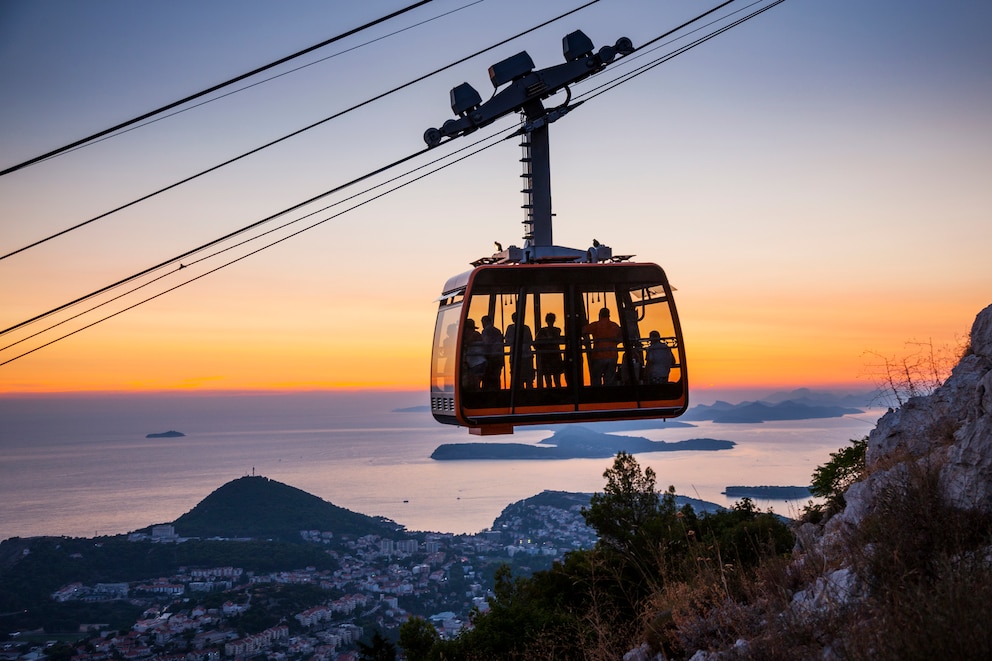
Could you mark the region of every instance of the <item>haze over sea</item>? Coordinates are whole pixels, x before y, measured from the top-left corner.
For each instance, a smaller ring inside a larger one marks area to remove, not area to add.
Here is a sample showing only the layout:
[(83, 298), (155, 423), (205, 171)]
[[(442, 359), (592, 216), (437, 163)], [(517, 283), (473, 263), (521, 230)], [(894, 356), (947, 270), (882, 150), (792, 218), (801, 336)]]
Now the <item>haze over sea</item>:
[[(0, 538), (54, 535), (87, 537), (122, 533), (176, 519), (225, 482), (254, 473), (291, 485), (351, 511), (390, 518), (411, 529), (470, 534), (489, 527), (506, 505), (547, 490), (601, 492), (611, 459), (575, 459), (556, 461), (433, 461), (429, 456), (439, 444), (466, 442), (536, 443), (553, 432), (523, 428), (511, 436), (476, 438), (464, 429), (438, 425), (426, 410), (401, 411), (426, 404), (423, 392), (308, 392), (304, 393), (4, 396), (0, 403)], [(729, 506), (735, 501), (720, 494), (729, 485), (808, 485), (813, 470), (850, 439), (866, 436), (882, 412), (868, 409), (862, 414), (829, 419), (743, 424), (696, 423), (686, 428), (661, 423), (659, 429), (624, 432), (653, 440), (676, 441), (704, 437), (735, 441), (734, 449), (711, 452), (686, 451), (636, 454), (639, 464), (655, 469), (660, 489), (674, 484), (677, 493)], [(786, 516), (795, 515), (805, 502), (755, 501)], [(147, 439), (146, 434), (180, 430), (186, 437)]]

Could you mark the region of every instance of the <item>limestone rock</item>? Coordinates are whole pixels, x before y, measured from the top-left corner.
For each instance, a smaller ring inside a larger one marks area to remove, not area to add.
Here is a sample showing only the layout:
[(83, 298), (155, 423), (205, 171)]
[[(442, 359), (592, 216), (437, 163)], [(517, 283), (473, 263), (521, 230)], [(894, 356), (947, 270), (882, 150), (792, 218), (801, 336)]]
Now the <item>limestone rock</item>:
[[(862, 599), (865, 589), (855, 571), (846, 564), (851, 549), (844, 546), (857, 536), (851, 535), (874, 509), (881, 495), (906, 484), (915, 468), (937, 471), (942, 497), (954, 507), (992, 513), (992, 305), (979, 312), (972, 328), (969, 347), (945, 383), (929, 396), (912, 398), (897, 410), (891, 410), (882, 417), (869, 435), (866, 456), (866, 476), (845, 492), (845, 509), (819, 527), (807, 523), (797, 531), (797, 542), (793, 561), (798, 568), (817, 566), (822, 567), (821, 573), (808, 579), (807, 586), (793, 594), (790, 609), (794, 615), (815, 620), (817, 615)], [(821, 651), (830, 657), (829, 644)]]

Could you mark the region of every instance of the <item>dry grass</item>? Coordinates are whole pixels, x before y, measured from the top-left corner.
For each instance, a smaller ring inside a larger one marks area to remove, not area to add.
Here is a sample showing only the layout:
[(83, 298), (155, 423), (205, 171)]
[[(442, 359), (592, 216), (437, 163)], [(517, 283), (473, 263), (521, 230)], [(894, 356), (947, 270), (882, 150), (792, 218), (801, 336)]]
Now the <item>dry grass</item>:
[(881, 492), (873, 510), (848, 542), (851, 564), (868, 584), (869, 596), (862, 606), (862, 621), (870, 623), (857, 629), (845, 642), (846, 657), (854, 659), (985, 659), (992, 658), (992, 632), (987, 623), (987, 607), (992, 601), (992, 564), (988, 550), (992, 539), (992, 521), (987, 515), (950, 507), (941, 493), (936, 467), (925, 464), (915, 464), (910, 467), (908, 479)]
[(813, 552), (804, 553), (802, 560), (768, 557), (754, 571), (737, 572), (730, 566), (698, 561), (691, 576), (679, 582), (663, 582), (654, 593), (642, 621), (643, 639), (668, 659), (686, 659), (697, 650), (721, 650), (720, 659), (776, 661), (811, 659), (875, 660), (992, 659), (992, 628), (988, 624), (988, 606), (992, 601), (992, 521), (990, 517), (953, 508), (942, 497), (935, 468), (924, 464), (911, 467), (906, 481), (882, 491), (862, 526), (844, 539), (845, 563), (855, 571), (865, 589), (864, 597), (812, 611), (790, 607), (791, 596), (823, 575), (828, 563)]

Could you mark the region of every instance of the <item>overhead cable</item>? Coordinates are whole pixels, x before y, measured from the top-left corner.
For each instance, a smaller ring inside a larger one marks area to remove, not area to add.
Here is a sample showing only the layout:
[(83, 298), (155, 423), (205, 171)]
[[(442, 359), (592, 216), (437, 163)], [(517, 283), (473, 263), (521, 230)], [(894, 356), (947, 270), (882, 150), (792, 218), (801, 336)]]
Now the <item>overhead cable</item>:
[[(425, 148), (362, 175), (285, 209), (166, 260), (160, 263), (82, 296), (0, 331), (1, 336), (16, 330), (98, 296), (175, 263), (234, 238), (321, 199), (337, 193), (396, 167), (428, 152), (430, 148)], [(411, 173), (437, 163), (492, 138), (491, 136), (433, 160), (395, 177), (312, 213), (317, 213), (347, 201), (362, 194), (388, 184)], [(309, 216), (304, 216), (294, 223)], [(276, 229), (283, 229), (284, 225)], [(5, 349), (12, 345), (0, 348)]]
[[(495, 145), (494, 143), (472, 152), (321, 220), (181, 283), (0, 363), (4, 365), (148, 302), (289, 239), (433, 174)], [(2, 335), (108, 291), (252, 229), (314, 201), (408, 161), (429, 150), (422, 150), (291, 207), (153, 267), (10, 328), (0, 331)], [(775, 0), (769, 4), (684, 46), (600, 86), (582, 102), (600, 95), (726, 31), (780, 4), (786, 0)], [(397, 180), (492, 138), (491, 136), (468, 146), (352, 196), (261, 234), (192, 262), (198, 263), (282, 229), (365, 193)], [(109, 301), (99, 304), (80, 314), (36, 333), (33, 337), (144, 287), (167, 276), (163, 275)], [(731, 0), (644, 44), (653, 44), (733, 1)], [(29, 338), (25, 338), (0, 349), (5, 350)], [(186, 267), (180, 263), (180, 270)], [(758, 4), (759, 0), (748, 7)]]
[(190, 176), (70, 227), (0, 256), (0, 260), (8, 258), (118, 212), (247, 157), (363, 107), (433, 76), (559, 20), (599, 2), (601, 0), (591, 0), (582, 5), (455, 61), (377, 95), (309, 125)]
[[(687, 44), (629, 72), (616, 77), (616, 78), (580, 95), (586, 101), (607, 92), (652, 69), (745, 22), (786, 1), (784, 0), (774, 0), (769, 4), (760, 8)], [(665, 36), (661, 36), (648, 43), (654, 43)], [(748, 7), (759, 4), (761, 0), (757, 0)]]
[[(37, 317), (32, 321), (36, 321), (90, 299), (139, 278), (167, 265), (173, 264), (182, 259), (179, 269), (173, 270), (142, 283), (123, 293), (94, 305), (86, 310), (64, 319), (0, 348), (3, 351), (40, 335), (175, 274), (180, 270), (188, 268), (285, 228), (404, 178), (415, 172), (432, 166), (457, 154), (475, 147), (496, 138), (505, 139), (515, 136), (506, 129), (503, 133), (511, 133), (506, 137), (502, 137), (498, 134), (484, 138), (414, 168), (335, 202), (232, 245), (191, 261), (184, 261), (186, 257), (216, 245), (237, 233), (212, 242), (164, 262), (157, 267), (142, 272), (111, 285)], [(326, 192), (322, 197), (338, 192), (348, 186), (383, 172), (424, 152), (423, 151), (400, 160), (389, 166), (378, 169), (348, 183)], [(317, 199), (312, 197), (311, 200), (286, 209), (244, 229), (252, 229), (264, 222), (289, 213)], [(17, 328), (13, 327), (0, 333), (2, 335)], [(473, 155), (492, 145), (473, 151)], [(444, 168), (438, 168), (427, 174), (432, 174)], [(391, 190), (398, 190), (399, 186)]]
[(355, 45), (260, 80), (248, 84), (244, 86), (199, 102), (158, 117), (152, 118), (148, 121), (99, 138), (65, 151), (68, 152), (75, 151), (124, 134), (228, 97), (294, 73), (364, 47), (389, 38), (448, 16), (485, 1), (486, 0), (473, 0), (461, 6)]
[(426, 147), (425, 149), (402, 158), (397, 161), (338, 186), (330, 190), (310, 198), (291, 207), (241, 228), (151, 267), (83, 296), (0, 331), (0, 335), (3, 335), (103, 293), (167, 266), (184, 258), (251, 230), (276, 218), (350, 186), (412, 159), (428, 151)]
[(0, 171), (0, 176), (14, 172), (73, 148), (129, 126), (201, 97), (316, 50), (408, 12), (434, 0), (421, 0), (404, 8), (375, 20), (292, 54), (194, 94), (156, 109), (74, 142)]
[(678, 26), (654, 38), (635, 48), (635, 52), (643, 49), (679, 31), (701, 19), (735, 2), (735, 0), (727, 0), (722, 3)]
[[(133, 304), (22, 353), (0, 362), (1, 367), (90, 328), (189, 284), (292, 238), (385, 196), (477, 154), (498, 144), (494, 142), (472, 152), (392, 188), (310, 225), (262, 246), (181, 283), (139, 301)], [(482, 140), (462, 149), (468, 149), (486, 140)], [(0, 350), (9, 348), (18, 343), (13, 343)]]

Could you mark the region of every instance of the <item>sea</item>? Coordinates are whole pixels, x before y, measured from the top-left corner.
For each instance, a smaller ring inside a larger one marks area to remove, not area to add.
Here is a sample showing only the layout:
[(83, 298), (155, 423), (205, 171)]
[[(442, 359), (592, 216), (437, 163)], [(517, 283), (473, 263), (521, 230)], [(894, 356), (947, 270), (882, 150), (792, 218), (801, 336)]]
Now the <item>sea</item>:
[[(205, 394), (201, 393), (0, 396), (0, 539), (46, 535), (92, 537), (125, 533), (178, 518), (223, 484), (246, 475), (260, 475), (300, 489), (336, 505), (366, 515), (387, 517), (411, 530), (464, 534), (488, 529), (507, 505), (548, 490), (601, 493), (612, 459), (469, 461), (434, 461), (430, 455), (440, 443), (507, 442), (534, 444), (553, 435), (551, 430), (520, 428), (511, 436), (475, 437), (463, 428), (440, 425), (429, 415), (424, 392), (327, 391), (323, 392)], [(636, 453), (638, 464), (654, 469), (660, 490), (674, 485), (676, 493), (730, 507), (736, 501), (722, 494), (729, 485), (807, 486), (815, 468), (829, 460), (829, 454), (868, 434), (883, 411), (864, 408), (864, 413), (835, 418), (749, 424), (694, 422), (688, 427), (660, 421), (657, 429), (616, 432), (661, 441), (713, 438), (734, 441), (733, 450)], [(754, 500), (760, 508), (795, 517), (808, 501)], [(147, 434), (180, 431), (183, 437), (147, 438)]]

